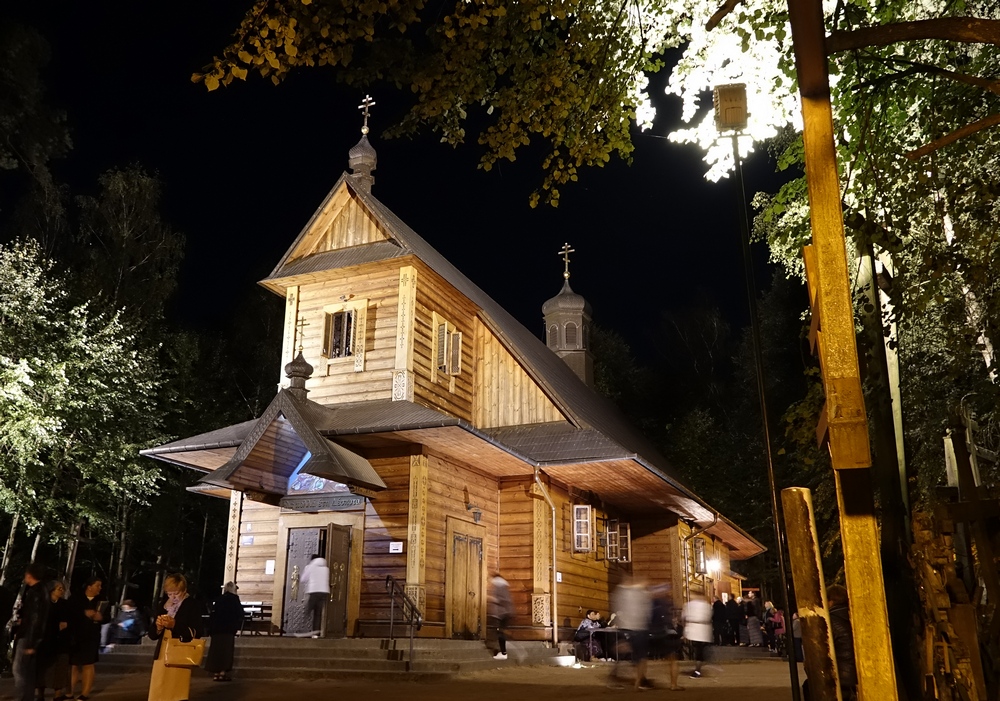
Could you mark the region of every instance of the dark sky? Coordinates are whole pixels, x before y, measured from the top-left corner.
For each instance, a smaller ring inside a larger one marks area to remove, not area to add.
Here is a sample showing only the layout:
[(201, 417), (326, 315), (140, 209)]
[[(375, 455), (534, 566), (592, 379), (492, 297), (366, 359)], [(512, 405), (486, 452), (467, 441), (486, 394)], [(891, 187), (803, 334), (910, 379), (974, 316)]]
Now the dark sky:
[[(305, 69), (277, 87), (257, 78), (209, 94), (189, 77), (224, 47), (250, 2), (56, 2), (37, 0), (19, 11), (22, 20), (40, 30), (52, 46), (49, 102), (67, 111), (75, 148), (55, 169), (79, 191), (96, 189), (96, 177), (106, 169), (139, 162), (165, 182), (165, 215), (188, 239), (176, 309), (185, 320), (202, 327), (223, 324), (239, 299), (270, 271), (347, 165), (347, 150), (360, 138), (359, 92), (338, 87), (328, 69)], [(454, 151), (430, 136), (414, 141), (387, 141), (378, 134), (402, 114), (403, 102), (389, 91), (373, 90), (372, 142), (380, 157), (373, 194), (528, 327), (541, 332), (541, 304), (560, 289), (562, 266), (556, 254), (564, 241), (573, 244), (572, 285), (593, 304), (595, 321), (622, 333), (641, 357), (662, 310), (689, 308), (700, 297), (710, 297), (737, 326), (747, 320), (733, 183), (706, 183), (700, 151), (664, 139), (679, 115), (679, 100), (661, 96), (665, 72), (651, 86), (661, 114), (652, 132), (633, 131), (636, 149), (631, 167), (614, 159), (606, 168), (583, 171), (579, 182), (563, 190), (560, 207), (528, 208), (528, 196), (541, 179), (533, 164), (504, 164), (487, 174), (475, 168), (480, 152), (474, 143)], [(746, 165), (747, 193), (776, 186), (773, 164), (759, 154)], [(765, 251), (758, 251), (762, 282), (766, 282)]]

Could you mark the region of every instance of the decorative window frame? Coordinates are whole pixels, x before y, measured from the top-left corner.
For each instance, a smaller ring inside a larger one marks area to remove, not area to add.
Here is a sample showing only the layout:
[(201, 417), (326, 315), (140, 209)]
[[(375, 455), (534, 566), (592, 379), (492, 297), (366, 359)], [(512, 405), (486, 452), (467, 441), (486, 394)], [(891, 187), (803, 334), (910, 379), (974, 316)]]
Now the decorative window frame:
[(573, 533), (572, 544), (572, 551), (576, 553), (594, 552), (596, 541), (594, 535), (594, 522), (593, 507), (585, 504), (572, 504), (572, 529)]
[[(363, 372), (365, 368), (368, 299), (351, 299), (335, 304), (322, 306), (322, 320), (321, 355), (326, 361), (327, 376), (332, 365), (352, 363), (354, 372)], [(339, 357), (330, 357), (324, 353), (330, 319), (336, 314), (343, 312), (352, 312), (352, 323), (351, 354)]]
[(691, 541), (692, 549), (693, 570), (696, 575), (707, 575), (709, 572), (707, 564), (706, 549), (706, 540), (700, 537), (696, 537)]
[(450, 391), (454, 391), (454, 378), (460, 375), (462, 370), (463, 333), (457, 330), (455, 325), (439, 314), (432, 312), (431, 336), (431, 382), (437, 382), (439, 378), (449, 378)]

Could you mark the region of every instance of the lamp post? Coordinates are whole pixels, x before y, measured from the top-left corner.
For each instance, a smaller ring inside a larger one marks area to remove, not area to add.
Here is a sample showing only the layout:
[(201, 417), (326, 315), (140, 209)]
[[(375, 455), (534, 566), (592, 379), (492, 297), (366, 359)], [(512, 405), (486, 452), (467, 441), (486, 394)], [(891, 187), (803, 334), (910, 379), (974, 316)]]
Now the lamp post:
[(747, 128), (748, 118), (746, 84), (728, 84), (715, 87), (713, 91), (716, 127), (720, 134), (730, 133), (733, 148), (735, 180), (748, 301), (751, 323), (752, 342), (766, 456), (766, 462), (777, 550), (783, 610), (786, 616), (785, 636), (793, 701), (800, 701), (800, 690), (792, 629), (784, 551), (784, 541), (780, 517), (777, 487), (774, 473), (773, 456), (765, 388), (765, 375), (757, 303), (757, 294), (749, 240), (750, 226), (738, 144), (739, 133)]

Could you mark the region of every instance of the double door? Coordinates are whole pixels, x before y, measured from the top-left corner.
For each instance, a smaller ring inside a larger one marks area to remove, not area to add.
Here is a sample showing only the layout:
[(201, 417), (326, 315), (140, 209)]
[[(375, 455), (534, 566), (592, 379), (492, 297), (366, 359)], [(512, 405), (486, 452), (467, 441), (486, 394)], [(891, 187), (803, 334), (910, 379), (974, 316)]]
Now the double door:
[[(288, 528), (284, 594), (282, 612), (282, 630), (285, 635), (308, 635), (316, 632), (327, 637), (344, 637), (347, 629), (348, 576), (350, 561), (351, 527), (342, 525), (330, 524), (323, 527)], [(309, 598), (306, 585), (300, 581), (303, 571), (316, 554), (326, 559), (330, 573), (330, 593), (325, 605), (323, 616), (317, 629), (308, 605)]]
[(448, 547), (446, 558), (446, 634), (453, 638), (470, 639), (480, 639), (485, 636), (486, 590), (486, 579), (484, 549), (485, 528), (477, 525), (449, 518), (446, 535)]

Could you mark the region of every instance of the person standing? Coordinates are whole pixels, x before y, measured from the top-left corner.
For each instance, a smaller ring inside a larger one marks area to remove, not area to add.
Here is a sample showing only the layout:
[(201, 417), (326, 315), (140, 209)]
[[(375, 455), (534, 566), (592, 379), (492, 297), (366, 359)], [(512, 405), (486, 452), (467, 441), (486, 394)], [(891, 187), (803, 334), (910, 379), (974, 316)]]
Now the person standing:
[(164, 581), (164, 598), (154, 622), (148, 633), (148, 637), (157, 641), (154, 653), (154, 661), (151, 675), (148, 701), (186, 701), (190, 695), (191, 668), (169, 667), (164, 666), (164, 649), (163, 640), (173, 637), (186, 642), (201, 637), (204, 633), (203, 627), (202, 608), (195, 599), (189, 596), (187, 581), (183, 574), (169, 574)]
[(753, 592), (749, 592), (745, 601), (746, 611), (746, 623), (748, 634), (748, 645), (751, 647), (760, 647), (763, 643), (763, 638), (761, 628), (761, 622), (759, 616), (759, 603)]
[(14, 648), (13, 671), (15, 682), (15, 698), (19, 701), (32, 701), (37, 679), (37, 653), (44, 637), (46, 621), (49, 607), (49, 599), (42, 581), (46, 575), (43, 567), (36, 563), (30, 563), (26, 569), (23, 580), (24, 586), (14, 639)]
[(695, 666), (690, 675), (694, 679), (702, 676), (701, 668), (705, 660), (706, 649), (713, 639), (712, 617), (713, 613), (712, 608), (704, 598), (696, 597), (684, 604), (683, 613), (683, 632), (684, 638), (691, 642)]
[(101, 595), (103, 580), (99, 577), (93, 577), (87, 580), (82, 594), (76, 594), (69, 600), (72, 609), (71, 630), (72, 645), (70, 652), (71, 675), (70, 695), (74, 694), (78, 681), (81, 685), (81, 691), (77, 701), (87, 701), (92, 690), (95, 676), (95, 666), (98, 660), (101, 644), (101, 626), (107, 612), (107, 602)]
[(312, 622), (312, 637), (321, 637), (323, 633), (322, 626), (324, 609), (330, 595), (330, 571), (325, 558), (318, 554), (314, 554), (311, 560), (302, 571), (300, 578), (300, 586), (304, 585), (308, 596), (307, 611), (311, 616)]
[(505, 631), (513, 614), (513, 603), (508, 582), (498, 572), (494, 572), (490, 582), (487, 604), (488, 625), (494, 630), (497, 636), (498, 651), (493, 657), (497, 660), (507, 660), (506, 635)]
[(740, 616), (741, 614), (739, 604), (731, 595), (725, 605), (726, 610), (727, 632), (727, 645), (737, 645), (739, 642)]
[(235, 638), (242, 625), (244, 618), (244, 610), (237, 592), (238, 588), (235, 582), (227, 582), (223, 589), (223, 593), (215, 603), (209, 621), (209, 633), (211, 642), (205, 667), (206, 671), (213, 672), (213, 681), (229, 681), (234, 659)]
[(717, 646), (726, 645), (727, 637), (726, 607), (719, 597), (716, 597), (712, 606), (712, 618), (714, 642)]
[(46, 687), (54, 689), (54, 701), (63, 701), (68, 698), (70, 679), (70, 626), (72, 611), (69, 603), (65, 598), (65, 584), (60, 580), (52, 580), (46, 584), (50, 604), (44, 637), (38, 653), (37, 670), (37, 698), (43, 698)]

